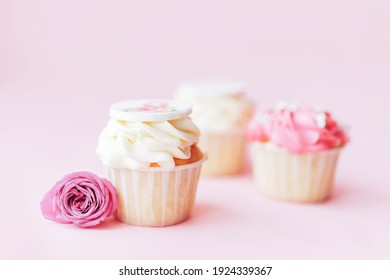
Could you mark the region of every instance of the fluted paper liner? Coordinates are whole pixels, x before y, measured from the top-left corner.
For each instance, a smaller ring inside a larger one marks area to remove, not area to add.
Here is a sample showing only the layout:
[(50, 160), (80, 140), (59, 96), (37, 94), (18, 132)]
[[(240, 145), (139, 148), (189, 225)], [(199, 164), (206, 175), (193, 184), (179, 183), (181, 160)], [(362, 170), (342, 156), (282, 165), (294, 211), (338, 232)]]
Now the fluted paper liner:
[(331, 194), (333, 187), (335, 171), (339, 154), (341, 148), (337, 148), (319, 152), (310, 153), (296, 154), (280, 149), (268, 149), (262, 144), (254, 141), (251, 145), (251, 152), (253, 175), (256, 183), (261, 192), (272, 197), (279, 199), (300, 202), (316, 202), (324, 200)]
[(194, 163), (175, 167), (173, 170), (164, 170), (163, 168), (155, 167), (140, 170), (120, 169), (105, 166), (105, 172), (106, 178), (110, 180), (117, 189), (119, 200), (118, 208), (115, 214), (116, 219), (125, 223), (141, 226), (151, 226), (162, 227), (180, 223), (188, 218), (193, 208), (201, 166), (206, 158)]
[(202, 174), (209, 175), (231, 175), (239, 173), (243, 170), (245, 154), (245, 145), (246, 141), (244, 132), (238, 132), (235, 131), (231, 132), (203, 132), (200, 138), (199, 147), (208, 154), (208, 159), (203, 166), (202, 170)]

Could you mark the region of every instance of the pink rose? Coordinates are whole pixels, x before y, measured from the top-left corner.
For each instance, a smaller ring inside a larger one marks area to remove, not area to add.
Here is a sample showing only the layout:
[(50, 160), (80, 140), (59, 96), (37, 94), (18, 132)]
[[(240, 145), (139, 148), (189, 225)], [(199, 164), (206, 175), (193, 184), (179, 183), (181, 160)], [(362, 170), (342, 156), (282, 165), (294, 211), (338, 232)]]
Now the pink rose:
[(97, 225), (105, 219), (113, 214), (117, 207), (118, 203), (118, 199), (116, 191), (114, 187), (108, 180), (101, 178), (94, 174), (89, 172), (75, 172), (67, 175), (57, 182), (44, 197), (41, 202), (41, 208), (43, 216), (47, 219), (62, 223), (72, 223), (81, 227), (89, 227)]

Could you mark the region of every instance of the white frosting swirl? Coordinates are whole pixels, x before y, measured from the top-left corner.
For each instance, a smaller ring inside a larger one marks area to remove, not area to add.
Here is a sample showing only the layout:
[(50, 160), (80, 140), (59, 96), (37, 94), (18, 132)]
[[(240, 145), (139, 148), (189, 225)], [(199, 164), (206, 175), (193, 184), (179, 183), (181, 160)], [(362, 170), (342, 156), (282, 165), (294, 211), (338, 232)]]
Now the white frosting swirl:
[(193, 123), (190, 118), (187, 117), (175, 120), (150, 122), (142, 122), (120, 121), (111, 119), (100, 135), (98, 144), (97, 153), (102, 160), (104, 164), (116, 168), (121, 168), (136, 169), (149, 167), (151, 163), (157, 163), (160, 167), (171, 169), (175, 167), (174, 158), (183, 159), (188, 159), (192, 156), (190, 150), (192, 145), (198, 142), (200, 133), (198, 128)]
[(232, 92), (229, 94), (199, 94), (195, 92), (191, 92), (182, 87), (179, 87), (176, 93), (176, 99), (182, 101), (187, 101), (193, 103), (191, 118), (202, 131), (215, 131), (220, 132), (220, 131), (243, 130), (251, 117), (253, 109), (253, 103), (245, 97), (243, 93), (239, 92)]

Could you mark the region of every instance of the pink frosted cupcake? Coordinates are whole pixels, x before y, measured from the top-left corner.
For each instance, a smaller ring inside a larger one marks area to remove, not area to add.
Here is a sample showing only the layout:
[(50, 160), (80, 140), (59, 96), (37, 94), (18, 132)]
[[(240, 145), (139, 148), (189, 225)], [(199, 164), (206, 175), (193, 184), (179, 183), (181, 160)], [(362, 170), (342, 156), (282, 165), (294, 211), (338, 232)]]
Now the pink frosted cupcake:
[(133, 100), (117, 103), (111, 106), (110, 113), (111, 119), (100, 135), (97, 152), (103, 163), (106, 176), (116, 187), (119, 199), (119, 205), (114, 217), (125, 223), (142, 226), (166, 226), (180, 223), (189, 217), (194, 205), (197, 186), (201, 166), (205, 158), (197, 146), (200, 132), (188, 116), (191, 112), (191, 107), (188, 103), (159, 100)]
[(309, 108), (290, 108), (284, 106), (257, 113), (248, 126), (248, 138), (251, 142), (250, 146), (252, 159), (252, 166), (254, 178), (261, 192), (278, 199), (300, 202), (316, 202), (324, 200), (331, 194), (336, 166), (339, 154), (342, 149), (349, 140), (345, 132), (337, 123), (328, 112), (317, 111)]

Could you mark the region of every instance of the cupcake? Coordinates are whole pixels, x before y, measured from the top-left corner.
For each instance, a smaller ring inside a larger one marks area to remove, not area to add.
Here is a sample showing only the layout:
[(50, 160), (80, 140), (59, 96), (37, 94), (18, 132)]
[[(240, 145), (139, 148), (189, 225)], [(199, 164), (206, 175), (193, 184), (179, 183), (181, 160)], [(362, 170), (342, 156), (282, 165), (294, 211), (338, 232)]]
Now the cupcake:
[(298, 108), (282, 106), (281, 107), (259, 112), (254, 117), (249, 124), (247, 133), (250, 144), (253, 174), (256, 183), (261, 192), (271, 197), (284, 200), (299, 202), (317, 202), (326, 199), (332, 191), (336, 166), (339, 154), (348, 141), (348, 137), (343, 129), (332, 117), (330, 113), (307, 108)]
[(97, 152), (103, 163), (106, 177), (110, 180), (117, 189), (119, 204), (115, 216), (118, 220), (129, 224), (141, 226), (166, 226), (180, 223), (188, 218), (194, 205), (195, 197), (200, 170), (205, 157), (197, 146), (200, 133), (198, 129), (188, 116), (191, 112), (191, 106), (186, 103), (157, 100), (132, 100), (113, 104), (110, 109), (110, 120), (99, 136)]
[(195, 82), (191, 83), (184, 83), (179, 86), (176, 91), (175, 98), (181, 101), (187, 101), (193, 103), (193, 110), (191, 117), (202, 132), (200, 139), (199, 145), (202, 151), (207, 152), (208, 160), (204, 165), (202, 169), (202, 174), (215, 175), (230, 175), (240, 173), (244, 165), (246, 136), (245, 138), (245, 128), (251, 116), (253, 107), (252, 103), (245, 97), (243, 84), (236, 82)]

